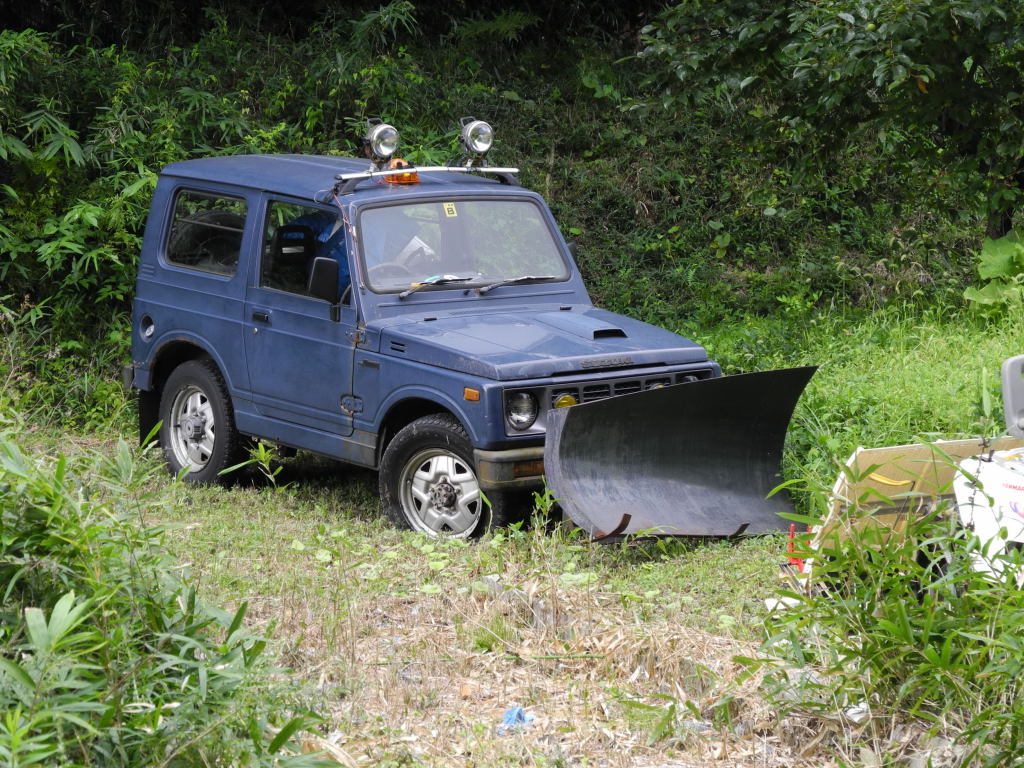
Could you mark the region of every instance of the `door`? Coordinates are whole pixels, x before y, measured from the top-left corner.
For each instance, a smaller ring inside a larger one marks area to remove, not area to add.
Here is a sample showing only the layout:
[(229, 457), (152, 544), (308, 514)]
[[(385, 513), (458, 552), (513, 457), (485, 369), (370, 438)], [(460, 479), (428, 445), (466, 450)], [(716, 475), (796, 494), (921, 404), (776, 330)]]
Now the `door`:
[(351, 390), (356, 316), (351, 304), (344, 304), (334, 320), (330, 303), (308, 295), (308, 278), (313, 258), (326, 255), (343, 262), (338, 276), (347, 288), (348, 274), (344, 229), (334, 212), (280, 200), (270, 200), (266, 209), (259, 267), (247, 290), (244, 312), (244, 344), (253, 403), (261, 415), (345, 436), (353, 432), (352, 403), (345, 397)]

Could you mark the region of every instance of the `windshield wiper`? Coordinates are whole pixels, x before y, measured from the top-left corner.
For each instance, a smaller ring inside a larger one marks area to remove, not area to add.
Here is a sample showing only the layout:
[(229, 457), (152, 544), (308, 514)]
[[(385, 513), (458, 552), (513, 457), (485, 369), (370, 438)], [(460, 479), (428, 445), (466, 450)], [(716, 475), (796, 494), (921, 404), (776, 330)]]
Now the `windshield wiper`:
[(440, 275), (427, 278), (421, 282), (412, 284), (410, 288), (398, 294), (398, 299), (404, 299), (410, 295), (426, 287), (465, 282), (477, 279), (477, 276), (463, 277), (452, 275)]
[(559, 276), (549, 275), (525, 275), (519, 277), (500, 280), (481, 287), (477, 289), (479, 294), (483, 295), (498, 287), (531, 281), (540, 280), (551, 280), (558, 279)]

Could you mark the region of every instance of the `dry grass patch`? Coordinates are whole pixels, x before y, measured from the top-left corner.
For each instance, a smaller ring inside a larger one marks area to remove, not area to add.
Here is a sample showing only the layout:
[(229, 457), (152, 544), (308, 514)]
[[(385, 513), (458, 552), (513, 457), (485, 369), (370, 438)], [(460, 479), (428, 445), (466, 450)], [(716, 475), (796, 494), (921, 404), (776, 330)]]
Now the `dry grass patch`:
[[(369, 765), (385, 761), (397, 748), (420, 762), (460, 765), (657, 765), (684, 757), (699, 760), (730, 754), (732, 763), (759, 765), (785, 757), (790, 751), (755, 735), (766, 728), (755, 705), (756, 692), (733, 699), (734, 724), (752, 739), (735, 739), (727, 730), (698, 719), (720, 707), (738, 671), (733, 655), (752, 652), (749, 644), (690, 629), (625, 621), (603, 595), (566, 592), (557, 597), (565, 610), (561, 627), (538, 626), (521, 615), (505, 619), (516, 631), (497, 651), (475, 651), (475, 633), (488, 630), (509, 611), (505, 595), (484, 596), (467, 603), (437, 597), (392, 605), (382, 611), (392, 617), (356, 643), (357, 667), (336, 670), (350, 694), (329, 706), (351, 754), (361, 755)], [(518, 705), (536, 717), (530, 725), (504, 737), (497, 732), (504, 711)], [(595, 622), (576, 618), (577, 612), (601, 614)], [(400, 635), (388, 637), (395, 617), (400, 616)], [(674, 701), (677, 715), (658, 731)], [(699, 714), (689, 713), (682, 703), (689, 702)], [(745, 691), (742, 685), (728, 692), (734, 696)]]

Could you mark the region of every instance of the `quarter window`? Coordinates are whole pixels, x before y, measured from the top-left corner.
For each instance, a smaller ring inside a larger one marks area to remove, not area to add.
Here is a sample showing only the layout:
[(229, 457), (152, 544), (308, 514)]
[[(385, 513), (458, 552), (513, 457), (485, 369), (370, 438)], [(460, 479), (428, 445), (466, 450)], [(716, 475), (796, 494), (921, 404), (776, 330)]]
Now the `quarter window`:
[(173, 264), (220, 275), (231, 276), (237, 271), (246, 214), (246, 204), (244, 200), (193, 190), (183, 190), (177, 196), (174, 209), (174, 216), (166, 251), (166, 259)]

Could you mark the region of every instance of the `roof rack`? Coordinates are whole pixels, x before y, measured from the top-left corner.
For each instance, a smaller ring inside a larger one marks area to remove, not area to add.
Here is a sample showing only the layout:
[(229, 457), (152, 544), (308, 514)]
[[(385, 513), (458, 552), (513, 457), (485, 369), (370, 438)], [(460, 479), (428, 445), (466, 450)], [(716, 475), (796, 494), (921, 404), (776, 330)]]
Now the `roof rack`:
[(512, 186), (518, 186), (519, 182), (515, 174), (519, 173), (519, 168), (503, 168), (483, 166), (417, 166), (407, 165), (400, 168), (393, 168), (382, 170), (370, 170), (359, 172), (337, 174), (335, 178), (340, 182), (335, 188), (335, 194), (343, 195), (352, 193), (360, 182), (368, 179), (410, 173), (437, 172), (466, 173), (483, 173), (496, 175), (500, 183)]

